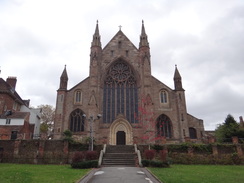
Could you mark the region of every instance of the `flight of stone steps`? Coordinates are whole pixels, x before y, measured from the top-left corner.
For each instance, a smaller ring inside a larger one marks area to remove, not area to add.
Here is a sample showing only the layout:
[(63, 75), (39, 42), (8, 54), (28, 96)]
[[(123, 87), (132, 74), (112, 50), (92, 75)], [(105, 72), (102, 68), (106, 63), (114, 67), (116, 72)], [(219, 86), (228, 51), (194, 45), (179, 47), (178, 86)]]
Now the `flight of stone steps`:
[(106, 153), (104, 155), (102, 163), (102, 166), (128, 166), (132, 167), (136, 166), (135, 161), (136, 156), (133, 145), (108, 145), (106, 149)]

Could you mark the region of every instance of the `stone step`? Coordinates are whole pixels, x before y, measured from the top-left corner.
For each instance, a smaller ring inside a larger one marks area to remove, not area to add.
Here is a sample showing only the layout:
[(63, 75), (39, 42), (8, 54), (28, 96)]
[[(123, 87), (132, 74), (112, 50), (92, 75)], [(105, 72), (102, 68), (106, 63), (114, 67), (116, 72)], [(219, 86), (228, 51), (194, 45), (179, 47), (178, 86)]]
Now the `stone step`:
[(129, 161), (124, 161), (122, 160), (118, 161), (104, 160), (103, 163), (103, 165), (134, 165), (135, 167), (135, 160)]
[(105, 153), (105, 156), (116, 157), (131, 157), (135, 156), (135, 153)]
[(123, 152), (134, 152), (134, 146), (130, 145), (130, 146), (125, 145), (121, 145), (115, 146), (110, 145), (108, 146), (107, 147), (106, 151), (109, 152), (114, 152), (114, 153), (118, 152), (122, 153)]
[(128, 163), (135, 162), (135, 160), (134, 159), (126, 160), (122, 159), (118, 159), (114, 160), (115, 159), (111, 160), (113, 159), (104, 159), (103, 161), (104, 163), (109, 162), (115, 162)]
[(112, 157), (106, 156), (102, 159), (111, 159), (115, 160), (118, 159), (122, 159), (126, 160), (135, 159), (134, 155), (133, 157), (125, 157), (127, 158), (123, 157)]

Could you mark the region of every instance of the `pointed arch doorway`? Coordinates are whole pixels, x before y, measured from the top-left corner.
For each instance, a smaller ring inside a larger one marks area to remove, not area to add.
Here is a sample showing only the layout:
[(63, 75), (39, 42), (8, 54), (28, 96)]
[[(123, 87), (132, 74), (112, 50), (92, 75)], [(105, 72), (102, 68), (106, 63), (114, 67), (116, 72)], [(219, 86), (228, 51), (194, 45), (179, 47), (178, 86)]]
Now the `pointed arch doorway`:
[(110, 127), (110, 140), (109, 144), (112, 145), (131, 145), (133, 144), (132, 128), (128, 121), (124, 119), (116, 119), (112, 124)]
[(126, 133), (123, 131), (117, 131), (116, 136), (116, 145), (126, 145)]

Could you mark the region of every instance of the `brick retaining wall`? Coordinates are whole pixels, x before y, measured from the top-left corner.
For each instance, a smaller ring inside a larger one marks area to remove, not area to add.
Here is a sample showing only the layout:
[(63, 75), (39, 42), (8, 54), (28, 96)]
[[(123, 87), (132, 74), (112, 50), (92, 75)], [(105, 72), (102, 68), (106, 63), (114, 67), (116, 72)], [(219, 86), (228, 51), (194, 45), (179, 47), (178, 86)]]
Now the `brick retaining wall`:
[[(19, 163), (42, 164), (65, 164), (70, 163), (74, 152), (88, 150), (88, 145), (84, 144), (71, 144), (67, 141), (61, 140), (0, 140), (0, 162), (5, 163)], [(95, 146), (95, 150), (100, 151), (102, 148), (102, 146)]]

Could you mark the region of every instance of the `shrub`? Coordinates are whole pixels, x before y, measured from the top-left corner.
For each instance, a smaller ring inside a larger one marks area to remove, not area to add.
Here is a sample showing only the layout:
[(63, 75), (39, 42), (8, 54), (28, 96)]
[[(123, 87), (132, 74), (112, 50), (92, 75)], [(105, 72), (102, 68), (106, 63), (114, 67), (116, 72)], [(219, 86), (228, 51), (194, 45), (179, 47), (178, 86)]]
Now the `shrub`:
[(150, 166), (153, 167), (162, 167), (166, 168), (170, 166), (169, 165), (167, 162), (159, 161), (150, 161)]
[(150, 163), (150, 160), (143, 159), (141, 162), (144, 167), (149, 167)]
[(72, 137), (72, 132), (70, 130), (66, 130), (63, 132), (64, 138), (62, 139), (69, 141), (67, 142), (73, 143), (74, 141), (74, 139)]
[(192, 144), (191, 146), (193, 149), (194, 153), (203, 154), (212, 154), (212, 145), (210, 144)]
[(76, 153), (75, 151), (73, 158), (72, 159), (72, 163), (78, 163), (83, 161), (84, 159), (84, 154), (82, 152), (78, 151)]
[(238, 165), (242, 164), (241, 163), (241, 159), (238, 155), (237, 153), (232, 153), (231, 157), (233, 164)]
[(157, 161), (153, 160), (144, 160), (146, 159), (142, 160), (142, 162), (141, 162), (144, 167), (150, 167), (148, 166), (153, 167), (160, 167), (165, 168), (169, 167), (169, 163), (162, 161), (155, 160)]
[(98, 153), (95, 151), (87, 151), (86, 154), (86, 158), (84, 159), (89, 160), (94, 160), (98, 159)]
[(172, 144), (167, 146), (168, 151), (171, 152), (177, 152), (186, 153), (188, 150), (189, 144), (185, 143), (181, 143), (183, 144)]
[(63, 133), (64, 136), (67, 137), (72, 137), (72, 132), (69, 130), (65, 130)]
[(164, 147), (161, 145), (156, 144), (152, 146), (153, 149), (157, 151), (163, 150)]
[(71, 166), (72, 168), (79, 169), (95, 168), (97, 168), (98, 164), (98, 161), (97, 160), (94, 160), (90, 161), (85, 161), (76, 163), (72, 163)]
[(150, 160), (154, 159), (155, 155), (155, 150), (145, 150), (145, 158), (149, 160)]

